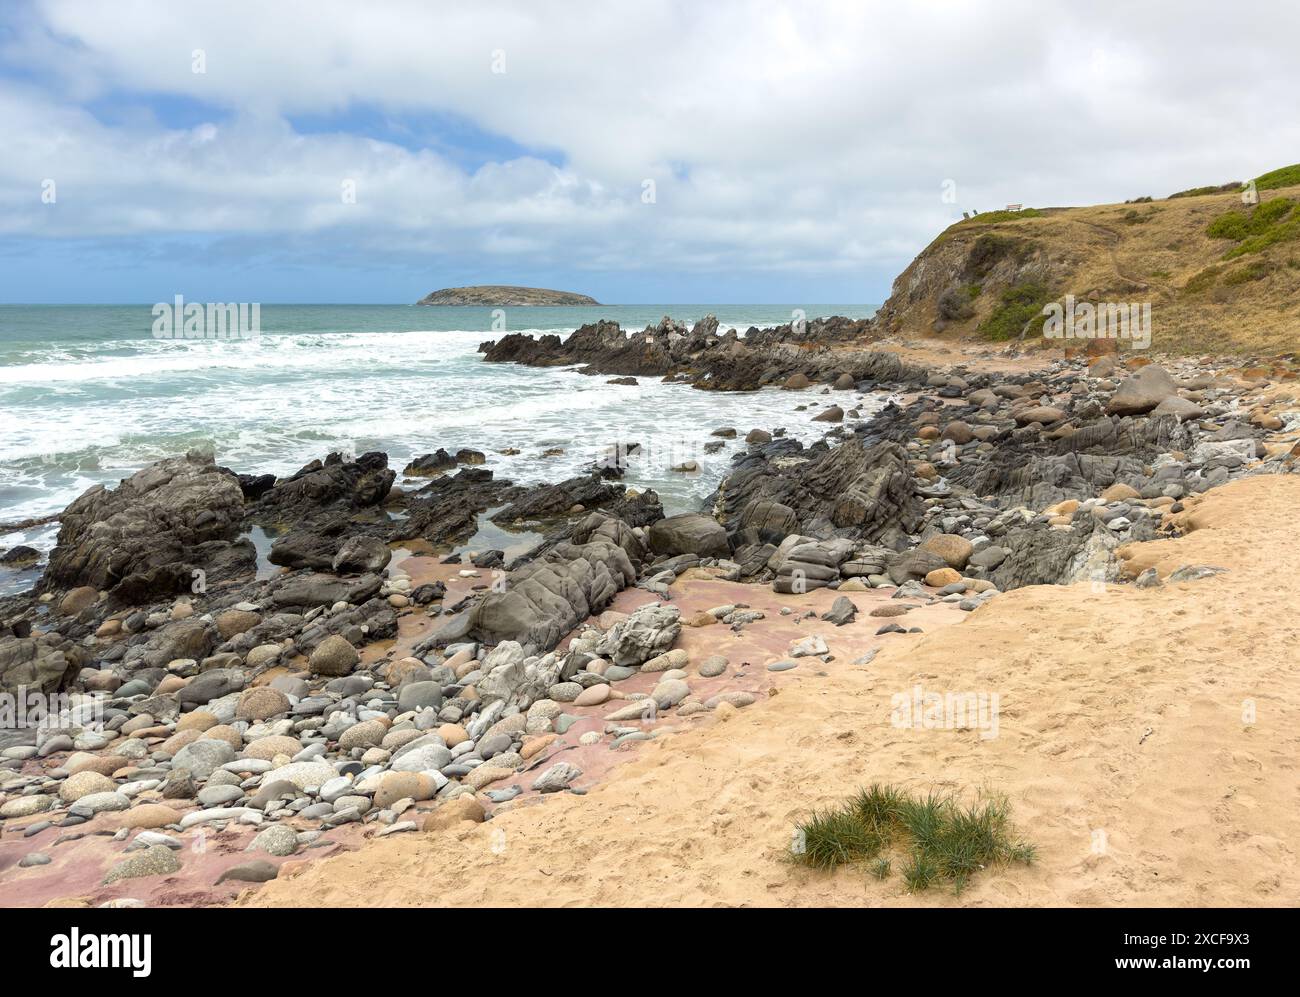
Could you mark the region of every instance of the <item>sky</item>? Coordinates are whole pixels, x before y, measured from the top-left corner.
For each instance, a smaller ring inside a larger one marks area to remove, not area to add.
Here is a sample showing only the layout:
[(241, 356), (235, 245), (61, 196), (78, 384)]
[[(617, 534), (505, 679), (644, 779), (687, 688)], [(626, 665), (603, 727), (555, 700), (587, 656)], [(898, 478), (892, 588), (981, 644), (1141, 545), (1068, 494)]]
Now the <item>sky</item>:
[(1244, 179), (1299, 160), (1300, 3), (906, 0), (844, 2), (497, 0), (446, 2), (0, 0), (0, 302), (105, 303), (172, 300), (407, 303), (438, 287), (487, 283), (544, 286), (590, 294), (606, 303), (879, 303), (908, 262), (965, 209), (1105, 203)]

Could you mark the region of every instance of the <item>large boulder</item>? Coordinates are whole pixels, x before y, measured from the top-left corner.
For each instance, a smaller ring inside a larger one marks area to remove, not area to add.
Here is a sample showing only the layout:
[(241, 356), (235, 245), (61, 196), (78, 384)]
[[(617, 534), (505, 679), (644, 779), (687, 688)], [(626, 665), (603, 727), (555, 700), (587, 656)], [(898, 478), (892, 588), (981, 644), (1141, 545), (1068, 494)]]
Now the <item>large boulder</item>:
[(1144, 414), (1155, 409), (1165, 400), (1177, 395), (1177, 383), (1160, 365), (1148, 364), (1124, 380), (1109, 401), (1106, 408), (1109, 413), (1120, 415), (1131, 415)]
[(96, 484), (63, 510), (57, 542), (40, 586), (47, 591), (86, 585), (109, 591), (118, 602), (137, 603), (191, 589), (196, 581), (212, 582), (252, 575), (257, 557), (252, 543), (239, 540), (245, 498), (236, 475), (216, 465), (210, 455), (194, 452), (154, 463), (121, 482), (115, 490)]
[[(868, 449), (855, 436), (832, 448), (815, 447), (805, 450), (797, 441), (784, 440), (745, 455), (720, 485), (715, 510), (728, 531), (743, 530), (756, 501), (767, 500), (794, 511), (799, 533), (819, 540), (837, 537), (887, 543), (901, 542), (921, 524), (923, 509), (904, 450), (893, 442), (883, 442)], [(787, 516), (781, 528), (794, 532)]]
[(655, 523), (650, 527), (649, 546), (654, 553), (663, 555), (694, 554), (700, 557), (729, 557), (731, 550), (726, 531), (723, 526), (711, 517), (700, 513), (687, 513), (666, 518)]
[(32, 637), (0, 636), (0, 690), (11, 695), (21, 688), (33, 693), (49, 694), (67, 689), (87, 660), (85, 652), (69, 641), (63, 639), (57, 633)]
[(379, 592), (383, 582), (378, 575), (368, 574), (355, 579), (344, 579), (322, 573), (310, 573), (287, 578), (275, 585), (270, 597), (277, 606), (327, 607), (339, 602), (346, 602), (354, 605), (364, 603)]
[(379, 573), (390, 563), (392, 552), (383, 541), (377, 538), (363, 535), (351, 537), (342, 544), (332, 562), (333, 570), (337, 573), (346, 574)]
[(539, 652), (550, 650), (581, 621), (607, 607), (617, 593), (636, 581), (636, 571), (623, 548), (595, 535), (587, 544), (560, 543), (536, 560), (513, 572), (502, 589), (487, 592), (479, 603), (417, 646), (417, 652), (469, 637), (492, 645), (508, 639)]

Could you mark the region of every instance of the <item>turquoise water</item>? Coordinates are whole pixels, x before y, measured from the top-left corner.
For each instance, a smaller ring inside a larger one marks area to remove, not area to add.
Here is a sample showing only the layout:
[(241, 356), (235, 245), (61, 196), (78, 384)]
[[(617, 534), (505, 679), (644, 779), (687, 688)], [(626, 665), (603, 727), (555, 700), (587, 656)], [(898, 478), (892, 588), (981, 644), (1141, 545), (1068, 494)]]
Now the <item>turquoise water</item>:
[[(258, 339), (155, 339), (150, 306), (0, 306), (0, 524), (55, 513), (93, 483), (113, 483), (152, 461), (196, 446), (210, 449), (220, 463), (241, 472), (286, 474), (332, 450), (385, 450), (398, 470), (412, 457), (440, 447), (483, 449), (497, 474), (522, 482), (559, 480), (591, 462), (607, 442), (640, 442), (646, 451), (630, 483), (658, 489), (671, 512), (696, 507), (724, 471), (735, 443), (714, 456), (700, 450), (713, 427), (787, 426), (793, 435), (816, 440), (824, 429), (793, 410), (799, 399), (783, 392), (765, 391), (724, 397), (646, 378), (636, 387), (617, 386), (565, 369), (543, 370), (481, 362), (478, 343), (512, 332), (568, 334), (580, 324), (607, 317), (634, 331), (667, 315), (689, 322), (715, 313), (725, 329), (788, 323), (797, 307), (810, 318), (835, 314), (866, 318), (876, 310), (870, 305), (651, 305), (568, 308), (489, 308), (398, 306), (263, 305)], [(53, 530), (0, 533), (0, 550), (21, 542), (48, 549)], [(702, 472), (687, 476), (667, 469), (683, 460), (697, 460)]]

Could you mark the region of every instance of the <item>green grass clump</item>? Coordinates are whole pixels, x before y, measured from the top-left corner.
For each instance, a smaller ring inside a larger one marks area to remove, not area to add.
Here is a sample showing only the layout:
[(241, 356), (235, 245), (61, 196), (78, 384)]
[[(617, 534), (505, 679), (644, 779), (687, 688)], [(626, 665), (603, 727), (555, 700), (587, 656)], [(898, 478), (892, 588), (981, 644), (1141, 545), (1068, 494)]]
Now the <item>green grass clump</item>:
[(1255, 179), (1256, 190), (1268, 190), (1291, 186), (1300, 185), (1300, 163), (1268, 172)]
[(918, 892), (942, 883), (961, 893), (977, 872), (993, 865), (1013, 863), (1030, 864), (1036, 859), (1035, 847), (1015, 838), (1009, 820), (1009, 806), (1003, 797), (987, 798), (965, 807), (950, 795), (932, 792), (923, 796), (907, 793), (892, 786), (872, 785), (838, 808), (815, 812), (798, 827), (803, 848), (792, 853), (793, 859), (813, 868), (829, 872), (841, 865), (863, 865), (875, 879), (887, 879), (893, 865), (885, 852), (899, 852), (905, 860), (901, 873), (909, 891)]
[(1174, 193), (1169, 195), (1169, 199), (1204, 196), (1224, 193), (1241, 189), (1241, 185), (1238, 181), (1215, 186), (1203, 186)]
[(878, 855), (884, 843), (879, 836), (846, 810), (829, 810), (822, 812), (815, 811), (807, 821), (799, 825), (803, 847), (800, 857), (804, 863), (814, 868), (830, 871), (841, 865), (867, 860)]
[(1256, 260), (1228, 273), (1223, 277), (1222, 284), (1230, 286), (1236, 286), (1264, 279), (1274, 271), (1275, 267), (1266, 260)]
[(1288, 198), (1275, 198), (1257, 205), (1250, 213), (1234, 210), (1225, 213), (1212, 221), (1205, 231), (1210, 237), (1238, 243), (1224, 254), (1224, 259), (1231, 259), (1261, 251), (1273, 245), (1300, 238), (1300, 211), (1296, 211), (1296, 202)]
[(1215, 284), (1222, 270), (1221, 266), (1213, 265), (1202, 270), (1188, 279), (1183, 288), (1184, 293), (1199, 293), (1207, 290)]
[(1018, 337), (1027, 323), (1042, 313), (1044, 307), (1053, 297), (1041, 282), (1025, 281), (1004, 288), (994, 309), (979, 327), (981, 334), (994, 341), (1005, 341)]
[(1039, 209), (1029, 208), (1023, 208), (1019, 211), (997, 210), (977, 214), (968, 219), (963, 220), (963, 224), (973, 223), (994, 224), (1007, 221), (1044, 216), (1045, 212)]

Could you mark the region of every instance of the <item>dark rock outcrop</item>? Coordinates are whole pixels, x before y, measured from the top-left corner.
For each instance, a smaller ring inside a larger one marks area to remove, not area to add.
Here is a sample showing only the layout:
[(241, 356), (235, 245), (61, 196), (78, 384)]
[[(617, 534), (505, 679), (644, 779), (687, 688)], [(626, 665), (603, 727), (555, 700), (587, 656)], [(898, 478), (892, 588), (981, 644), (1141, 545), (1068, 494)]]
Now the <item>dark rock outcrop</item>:
[(191, 589), (197, 571), (203, 571), (207, 584), (251, 574), (256, 564), (253, 544), (237, 540), (244, 511), (244, 496), (237, 476), (217, 467), (210, 456), (195, 452), (158, 462), (129, 477), (112, 490), (97, 484), (65, 509), (56, 545), (40, 586), (47, 591), (88, 585), (109, 592), (116, 603), (137, 603)]
[(464, 638), (492, 644), (513, 640), (536, 654), (551, 650), (561, 638), (590, 615), (601, 612), (620, 590), (636, 581), (636, 571), (623, 547), (593, 533), (587, 544), (560, 543), (543, 556), (514, 571), (503, 589), (487, 592), (479, 602), (416, 647), (419, 652)]
[[(720, 484), (714, 511), (727, 530), (745, 536), (746, 526), (754, 534), (747, 541), (759, 540), (763, 527), (754, 522), (760, 500), (774, 503), (792, 512), (798, 533), (820, 539), (840, 537), (893, 546), (915, 530), (922, 517), (922, 505), (915, 493), (914, 481), (903, 450), (895, 443), (880, 443), (868, 449), (854, 437), (831, 449), (818, 445), (805, 451), (797, 442), (783, 440), (740, 457), (736, 468)], [(780, 511), (781, 529), (791, 528), (790, 515)]]

